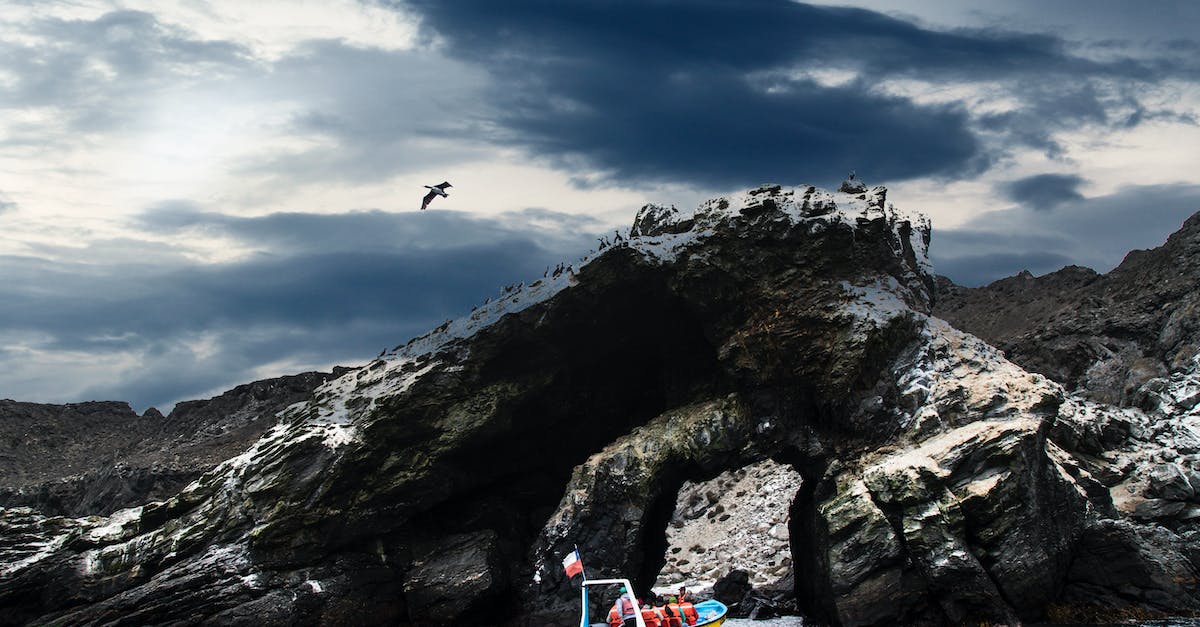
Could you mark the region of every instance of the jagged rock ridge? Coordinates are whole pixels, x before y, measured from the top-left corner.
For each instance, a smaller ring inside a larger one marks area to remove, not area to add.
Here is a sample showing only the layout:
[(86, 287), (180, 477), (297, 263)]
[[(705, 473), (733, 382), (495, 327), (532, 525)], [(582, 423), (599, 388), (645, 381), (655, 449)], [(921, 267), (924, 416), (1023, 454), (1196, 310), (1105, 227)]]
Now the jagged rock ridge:
[[(557, 560), (578, 543), (593, 574), (625, 574), (647, 588), (660, 572), (680, 486), (769, 461), (794, 468), (802, 480), (787, 506), (797, 604), (814, 619), (843, 624), (1009, 622), (1062, 612), (1135, 607), (1178, 613), (1199, 609), (1186, 515), (1165, 524), (1127, 514), (1128, 474), (1171, 454), (1194, 416), (1181, 414), (1184, 393), (1172, 388), (1154, 416), (1079, 400), (1045, 377), (1021, 370), (992, 347), (929, 316), (933, 280), (926, 258), (929, 222), (888, 206), (885, 189), (856, 183), (838, 191), (770, 186), (704, 204), (693, 213), (649, 205), (639, 212), (629, 239), (591, 255), (580, 267), (520, 289), (317, 389), (311, 400), (291, 406), (265, 437), (172, 497), (99, 520), (44, 518), (22, 509), (3, 512), (4, 538), (26, 538), (1, 545), (0, 598), (8, 620), (80, 624), (110, 622), (457, 624), (575, 625), (575, 595)], [(1197, 491), (1164, 473), (1147, 487), (1164, 501), (1188, 503)]]
[(275, 423), (276, 412), (308, 397), (316, 386), (349, 370), (339, 367), (330, 373), (313, 372), (259, 381), (237, 387), (209, 400), (180, 402), (166, 417), (153, 407), (138, 416), (126, 402), (90, 402), (56, 405), (0, 400), (0, 441), (8, 442), (0, 453), (0, 507), (29, 506), (46, 515), (107, 515), (119, 509), (168, 498), (220, 462), (243, 451)]
[(1159, 249), (1131, 251), (1118, 267), (1103, 276), (1088, 268), (1070, 266), (1037, 278), (1025, 272), (980, 288), (963, 288), (942, 277), (938, 281), (936, 315), (1002, 349), (1009, 359), (1032, 371), (1039, 372), (1097, 401), (1123, 405), (1139, 405), (1148, 398), (1139, 390), (1151, 380), (1185, 368), (1200, 346), (1200, 213), (1189, 218)]

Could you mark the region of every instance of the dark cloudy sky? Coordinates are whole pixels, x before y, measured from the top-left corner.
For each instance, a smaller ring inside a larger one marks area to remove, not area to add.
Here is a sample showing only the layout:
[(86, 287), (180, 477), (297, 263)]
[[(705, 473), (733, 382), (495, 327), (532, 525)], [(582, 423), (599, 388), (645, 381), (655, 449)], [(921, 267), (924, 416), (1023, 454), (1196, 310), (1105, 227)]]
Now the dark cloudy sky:
[[(808, 4), (783, 0), (260, 0), (7, 0), (0, 7), (0, 397), (34, 401), (129, 400), (137, 410), (205, 396), (259, 378), (360, 362), (458, 314), (510, 284), (539, 277), (544, 267), (586, 252), (598, 234), (626, 225), (643, 202), (693, 206), (703, 199), (766, 182), (833, 186), (852, 169), (869, 183), (888, 185), (897, 204), (932, 216), (935, 268), (963, 284), (978, 285), (1027, 268), (1038, 275), (1072, 263), (1110, 270), (1129, 249), (1156, 246), (1200, 205), (1200, 34), (1200, 4), (1190, 0), (923, 1), (885, 0)], [(430, 212), (416, 213), (422, 186), (447, 179), (455, 186)]]

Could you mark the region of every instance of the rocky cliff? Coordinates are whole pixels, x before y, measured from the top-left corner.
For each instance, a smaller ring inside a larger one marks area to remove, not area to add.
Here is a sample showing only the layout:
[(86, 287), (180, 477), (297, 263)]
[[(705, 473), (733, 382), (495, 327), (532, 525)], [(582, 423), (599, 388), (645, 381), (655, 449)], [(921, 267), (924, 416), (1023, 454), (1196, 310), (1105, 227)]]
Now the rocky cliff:
[(275, 423), (275, 414), (287, 406), (307, 398), (316, 386), (348, 370), (336, 369), (330, 373), (307, 373), (254, 382), (237, 387), (209, 400), (180, 402), (167, 417), (152, 407), (139, 417), (126, 402), (92, 402), (56, 405), (0, 400), (0, 472), (0, 507), (28, 506), (44, 514), (73, 516), (106, 515), (123, 508), (168, 498), (217, 464), (243, 451)]
[(1150, 381), (1186, 367), (1200, 346), (1200, 213), (1189, 218), (1159, 249), (1131, 251), (1117, 268), (1102, 276), (1087, 268), (1070, 266), (1038, 278), (1025, 272), (980, 288), (965, 288), (939, 277), (935, 315), (1003, 350), (1007, 357), (1027, 370), (1042, 373), (1069, 388), (1100, 402), (1123, 405), (1142, 404), (1148, 398), (1141, 388)]
[[(1197, 363), (1179, 352), (1152, 405), (1118, 408), (1068, 393), (1058, 382), (1009, 362), (1000, 351), (930, 315), (934, 281), (926, 257), (929, 222), (888, 205), (885, 189), (850, 181), (837, 191), (770, 186), (706, 203), (691, 213), (648, 204), (625, 237), (562, 272), (517, 290), (320, 387), (306, 400), (287, 407), (263, 437), (167, 499), (91, 519), (48, 517), (21, 508), (0, 511), (0, 622), (51, 624), (452, 624), (577, 625), (577, 589), (564, 577), (558, 559), (577, 543), (592, 576), (626, 574), (642, 590), (683, 569), (670, 546), (705, 530), (683, 520), (733, 520), (736, 503), (756, 503), (772, 520), (734, 530), (746, 544), (788, 547), (762, 578), (794, 582), (794, 603), (812, 619), (838, 624), (953, 624), (1197, 611), (1195, 534), (1200, 481), (1194, 483)], [(696, 574), (716, 575), (746, 553), (717, 551)], [(689, 498), (697, 484), (731, 490), (702, 503)]]

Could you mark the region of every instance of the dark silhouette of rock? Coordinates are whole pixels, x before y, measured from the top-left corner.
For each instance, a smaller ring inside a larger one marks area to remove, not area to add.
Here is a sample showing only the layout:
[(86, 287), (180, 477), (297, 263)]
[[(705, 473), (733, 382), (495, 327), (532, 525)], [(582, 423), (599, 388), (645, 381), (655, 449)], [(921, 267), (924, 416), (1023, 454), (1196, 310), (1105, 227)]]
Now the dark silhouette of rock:
[[(1177, 612), (1181, 606), (1194, 606), (1195, 590), (1195, 567), (1177, 551), (1182, 540), (1169, 530), (1155, 526), (1139, 526), (1127, 521), (1101, 520), (1088, 527), (1081, 539), (1059, 602), (1064, 605), (1111, 611), (1133, 605), (1146, 608), (1152, 612), (1166, 614)], [(1190, 578), (1180, 578), (1180, 572), (1192, 574)]]
[(736, 605), (752, 591), (753, 587), (749, 581), (749, 575), (745, 570), (734, 569), (714, 584), (712, 592), (715, 599), (729, 606)]
[(494, 531), (486, 531), (450, 537), (430, 546), (422, 547), (422, 553), (414, 560), (404, 585), (405, 598), (409, 609), (409, 617), (414, 623), (434, 625), (450, 623), (464, 623), (473, 619), (477, 625), (491, 620), (496, 608), (507, 602), (502, 593), (509, 588), (508, 575), (498, 551), (498, 539)]
[(758, 593), (750, 582), (749, 572), (735, 568), (713, 585), (712, 598), (722, 602), (729, 608), (729, 616), (736, 618), (764, 619), (779, 616), (779, 609), (774, 601), (766, 595)]

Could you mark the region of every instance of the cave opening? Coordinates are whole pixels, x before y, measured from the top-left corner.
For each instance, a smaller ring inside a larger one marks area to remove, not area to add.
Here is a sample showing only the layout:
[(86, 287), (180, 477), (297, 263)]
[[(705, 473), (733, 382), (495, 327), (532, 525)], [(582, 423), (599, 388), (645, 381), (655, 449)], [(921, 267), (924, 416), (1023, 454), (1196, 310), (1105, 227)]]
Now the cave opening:
[(828, 558), (821, 539), (826, 537), (825, 529), (818, 527), (819, 516), (816, 511), (816, 492), (820, 483), (817, 479), (822, 474), (818, 472), (803, 472), (810, 479), (803, 482), (789, 505), (788, 531), (789, 537), (789, 548), (794, 560), (794, 591), (797, 610), (803, 615), (823, 624), (835, 624), (832, 607), (833, 592), (829, 587), (829, 579), (824, 575), (828, 570)]
[[(561, 293), (543, 312), (535, 308), (500, 322), (487, 332), (499, 336), (494, 353), (473, 349), (473, 356), (484, 357), (479, 368), (482, 381), (515, 382), (532, 390), (505, 411), (504, 424), (492, 437), (458, 449), (446, 464), (473, 487), (421, 516), (430, 536), (493, 528), (500, 535), (505, 562), (520, 563), (556, 507), (575, 467), (622, 435), (675, 407), (728, 393), (734, 387), (719, 363), (716, 350), (697, 314), (669, 289), (664, 275), (641, 267), (616, 269), (613, 281), (593, 280)], [(669, 508), (659, 516), (664, 527), (673, 510)], [(627, 274), (637, 271), (643, 280), (630, 281)]]
[(734, 571), (746, 573), (745, 584), (764, 597), (792, 599), (794, 595), (793, 505), (795, 498), (809, 483), (789, 464), (767, 459), (708, 476), (693, 475), (678, 482), (676, 491), (666, 493), (648, 514), (646, 520), (647, 537), (644, 545), (647, 557), (642, 575), (649, 588), (661, 593), (668, 593), (684, 586), (693, 591), (711, 587)]
[[(500, 562), (514, 565), (507, 583), (487, 601), (519, 611), (521, 582), (534, 579), (528, 554), (559, 503), (574, 469), (613, 441), (669, 410), (739, 391), (753, 414), (773, 415), (778, 423), (808, 424), (817, 414), (806, 387), (747, 387), (719, 359), (711, 328), (714, 311), (698, 312), (671, 291), (666, 276), (644, 268), (622, 268), (623, 280), (586, 282), (557, 296), (552, 302), (501, 321), (472, 350), (482, 382), (516, 382), (526, 390), (506, 412), (494, 437), (457, 449), (447, 466), (470, 476), (469, 488), (427, 513), (423, 533), (433, 536), (492, 529), (499, 537)], [(789, 518), (802, 483), (800, 465), (769, 460), (743, 467), (748, 459), (727, 459), (721, 468), (685, 462), (660, 477), (639, 523), (638, 555), (623, 567), (639, 592), (685, 585), (692, 590), (710, 586), (733, 569), (747, 570), (756, 589), (775, 588), (794, 600), (794, 521)], [(699, 525), (707, 529), (694, 538), (677, 539), (675, 531)], [(685, 486), (718, 480), (717, 489), (685, 491)], [(620, 563), (621, 557), (597, 558), (598, 562)], [(737, 531), (718, 531), (742, 520)], [(770, 482), (787, 476), (786, 488)], [(639, 272), (639, 281), (628, 280), (631, 272)], [(770, 510), (773, 523), (762, 526)]]

